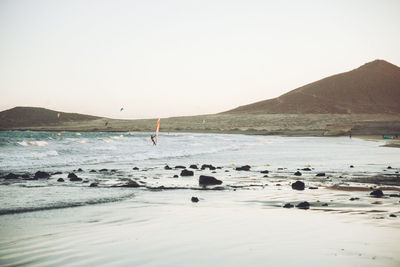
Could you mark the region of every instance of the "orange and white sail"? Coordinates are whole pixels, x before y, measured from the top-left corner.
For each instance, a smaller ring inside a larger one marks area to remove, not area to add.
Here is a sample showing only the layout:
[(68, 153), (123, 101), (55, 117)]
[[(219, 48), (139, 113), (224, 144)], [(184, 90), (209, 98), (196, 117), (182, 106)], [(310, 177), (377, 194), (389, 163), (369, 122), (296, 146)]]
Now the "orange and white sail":
[(159, 118), (156, 126), (156, 141), (155, 141), (157, 145), (158, 141), (158, 136), (160, 125), (160, 120)]

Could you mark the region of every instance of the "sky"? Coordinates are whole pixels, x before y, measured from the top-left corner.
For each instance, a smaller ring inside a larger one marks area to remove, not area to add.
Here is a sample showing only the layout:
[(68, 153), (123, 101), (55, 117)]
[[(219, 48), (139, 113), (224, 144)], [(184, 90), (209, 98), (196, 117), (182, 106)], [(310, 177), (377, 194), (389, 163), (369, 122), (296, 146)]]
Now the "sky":
[(351, 70), (376, 59), (383, 59), (400, 67), (400, 0), (336, 0), (268, 1), (202, 0), (197, 1), (183, 0), (110, 1), (70, 0), (0, 0), (0, 111), (19, 106), (38, 106), (65, 112), (74, 112), (120, 119), (134, 119), (209, 114), (221, 112), (254, 102), (276, 97), (291, 90), (331, 75)]

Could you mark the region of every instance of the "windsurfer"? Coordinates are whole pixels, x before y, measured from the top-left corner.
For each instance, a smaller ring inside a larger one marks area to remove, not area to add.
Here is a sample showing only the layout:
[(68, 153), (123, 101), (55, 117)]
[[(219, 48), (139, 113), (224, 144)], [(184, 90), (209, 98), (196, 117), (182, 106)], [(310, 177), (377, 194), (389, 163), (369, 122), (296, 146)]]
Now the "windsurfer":
[(156, 145), (155, 138), (154, 140), (155, 136), (156, 135), (151, 135), (151, 139), (153, 143), (153, 145)]

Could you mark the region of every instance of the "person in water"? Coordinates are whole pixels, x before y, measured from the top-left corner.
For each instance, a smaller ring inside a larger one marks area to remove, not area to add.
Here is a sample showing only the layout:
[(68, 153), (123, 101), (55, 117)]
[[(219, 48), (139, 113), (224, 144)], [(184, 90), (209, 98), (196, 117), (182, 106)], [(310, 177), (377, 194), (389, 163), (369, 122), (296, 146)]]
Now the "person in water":
[(153, 143), (153, 145), (156, 145), (155, 138), (154, 140), (155, 136), (156, 135), (151, 135), (151, 139)]

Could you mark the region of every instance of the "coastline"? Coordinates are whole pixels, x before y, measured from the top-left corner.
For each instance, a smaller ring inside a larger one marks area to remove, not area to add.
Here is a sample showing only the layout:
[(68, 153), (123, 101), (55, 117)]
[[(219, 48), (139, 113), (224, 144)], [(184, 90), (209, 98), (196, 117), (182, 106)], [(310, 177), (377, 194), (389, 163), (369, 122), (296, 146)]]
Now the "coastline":
[[(396, 115), (378, 114), (287, 114), (265, 114), (261, 115), (253, 114), (215, 114), (211, 115), (204, 115), (181, 117), (161, 118), (161, 123), (160, 132), (169, 133), (197, 133), (263, 135), (298, 136), (350, 136), (366, 136), (375, 139), (375, 136), (389, 135), (391, 136), (400, 135), (400, 116)], [(65, 122), (60, 119), (59, 123), (38, 124), (26, 122), (24, 125), (0, 125), (0, 131), (14, 130), (74, 132), (154, 132), (157, 119), (123, 120), (100, 118), (100, 119), (81, 121), (71, 121)]]

